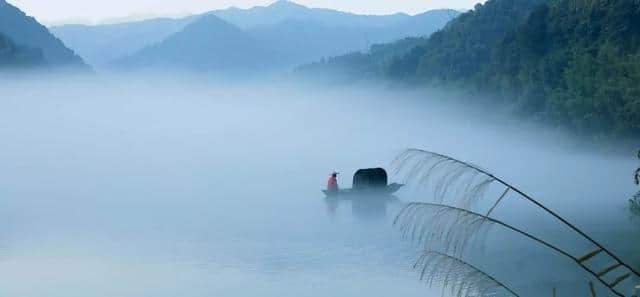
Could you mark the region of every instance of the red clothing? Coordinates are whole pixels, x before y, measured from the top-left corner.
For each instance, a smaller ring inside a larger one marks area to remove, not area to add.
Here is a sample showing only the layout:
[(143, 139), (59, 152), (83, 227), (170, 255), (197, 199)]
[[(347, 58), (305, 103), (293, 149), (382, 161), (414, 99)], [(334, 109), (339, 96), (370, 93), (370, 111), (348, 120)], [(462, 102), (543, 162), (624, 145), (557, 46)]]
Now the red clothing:
[(328, 181), (327, 186), (327, 190), (330, 191), (337, 191), (338, 189), (337, 177), (331, 176)]

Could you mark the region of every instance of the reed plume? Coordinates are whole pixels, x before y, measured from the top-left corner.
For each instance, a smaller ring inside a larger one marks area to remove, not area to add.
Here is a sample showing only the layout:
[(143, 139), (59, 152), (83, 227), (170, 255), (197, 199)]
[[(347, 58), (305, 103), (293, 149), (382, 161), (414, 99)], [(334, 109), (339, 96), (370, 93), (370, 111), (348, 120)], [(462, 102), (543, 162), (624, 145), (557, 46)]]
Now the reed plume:
[[(394, 223), (401, 227), (404, 235), (425, 246), (435, 241), (440, 241), (444, 246), (446, 251), (453, 251), (454, 255), (460, 255), (465, 246), (474, 238), (482, 239), (492, 225), (499, 224), (538, 242), (573, 260), (613, 293), (621, 297), (625, 296), (619, 285), (625, 280), (640, 279), (640, 273), (598, 242), (555, 212), (524, 192), (476, 165), (434, 152), (410, 148), (398, 156), (393, 163), (397, 175), (405, 173), (405, 180), (423, 185), (433, 183), (435, 201), (441, 201), (452, 198), (459, 207), (425, 203), (412, 203), (400, 212)], [(528, 201), (574, 231), (583, 239), (591, 243), (593, 249), (583, 255), (573, 255), (523, 231), (491, 218), (491, 214), (507, 196), (510, 191)], [(504, 191), (494, 202), (486, 214), (478, 214), (469, 210), (474, 204), (483, 199), (488, 188), (493, 184), (504, 186)], [(612, 265), (592, 269), (586, 264), (597, 255), (608, 258)], [(640, 191), (630, 202), (640, 204)], [(608, 279), (612, 273), (616, 275), (612, 282)]]
[(520, 297), (514, 291), (493, 277), (463, 260), (447, 254), (433, 251), (427, 251), (421, 255), (414, 265), (414, 269), (420, 270), (420, 279), (426, 282), (430, 287), (439, 286), (443, 288), (443, 293), (448, 290), (452, 296), (461, 297), (502, 296), (511, 296)]
[(428, 203), (411, 203), (399, 212), (394, 221), (394, 225), (400, 229), (403, 237), (409, 239), (423, 249), (432, 249), (439, 245), (444, 245), (443, 249), (454, 255), (461, 256), (466, 246), (474, 239), (481, 241), (485, 238), (485, 234), (489, 231), (494, 224), (494, 222), (478, 214), (463, 209), (451, 207), (444, 205)]
[(454, 197), (460, 207), (468, 208), (483, 197), (489, 186), (497, 180), (494, 177), (475, 165), (463, 162), (447, 156), (431, 152), (415, 149), (409, 149), (402, 153), (393, 161), (392, 165), (396, 174), (403, 175), (406, 183), (412, 183), (426, 187), (433, 183), (435, 202), (443, 202), (446, 197)]

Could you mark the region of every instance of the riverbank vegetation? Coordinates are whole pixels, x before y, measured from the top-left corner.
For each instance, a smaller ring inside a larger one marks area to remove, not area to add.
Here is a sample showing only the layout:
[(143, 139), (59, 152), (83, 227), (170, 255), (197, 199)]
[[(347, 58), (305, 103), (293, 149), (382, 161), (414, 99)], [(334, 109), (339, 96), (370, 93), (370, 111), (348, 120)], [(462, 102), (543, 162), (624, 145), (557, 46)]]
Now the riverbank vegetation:
[(298, 74), (312, 76), (328, 75), (344, 80), (370, 79), (374, 78), (411, 86), (434, 86), (467, 90), (471, 93), (481, 93), (493, 98), (493, 103), (508, 106), (519, 116), (543, 121), (597, 138), (605, 137), (628, 138), (640, 136), (640, 2), (632, 0), (601, 1), (593, 0), (490, 0), (451, 21), (446, 27), (427, 38), (406, 39), (390, 44), (374, 46), (369, 53), (356, 53), (328, 59), (298, 68)]

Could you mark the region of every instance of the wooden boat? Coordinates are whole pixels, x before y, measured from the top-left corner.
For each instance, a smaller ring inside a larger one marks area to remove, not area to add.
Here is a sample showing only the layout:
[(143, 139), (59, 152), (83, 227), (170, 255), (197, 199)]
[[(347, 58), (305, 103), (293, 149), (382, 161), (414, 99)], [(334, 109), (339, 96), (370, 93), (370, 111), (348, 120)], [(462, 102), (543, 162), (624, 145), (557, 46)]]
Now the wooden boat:
[(356, 196), (386, 195), (390, 195), (396, 192), (405, 185), (394, 183), (385, 187), (379, 188), (357, 189), (341, 189), (336, 192), (330, 192), (326, 190), (321, 191), (328, 197), (335, 197), (346, 198)]

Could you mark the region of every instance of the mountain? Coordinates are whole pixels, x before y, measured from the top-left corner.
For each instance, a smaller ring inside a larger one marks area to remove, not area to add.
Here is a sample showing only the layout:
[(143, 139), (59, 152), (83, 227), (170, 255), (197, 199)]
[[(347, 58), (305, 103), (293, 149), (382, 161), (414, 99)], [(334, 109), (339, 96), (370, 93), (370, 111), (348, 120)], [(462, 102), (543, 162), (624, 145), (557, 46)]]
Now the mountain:
[(389, 65), (408, 54), (415, 51), (420, 51), (420, 46), (429, 40), (424, 37), (408, 37), (392, 43), (384, 43), (372, 45), (368, 52), (354, 52), (334, 57), (324, 58), (320, 61), (299, 66), (294, 70), (294, 74), (300, 77), (334, 83), (351, 83), (357, 81), (386, 78), (384, 74), (388, 69)]
[(298, 68), (297, 74), (314, 77), (338, 77), (343, 80), (379, 79), (413, 85), (452, 87), (486, 95), (496, 104), (508, 107), (521, 117), (536, 119), (598, 139), (613, 137), (640, 137), (640, 25), (640, 2), (632, 0), (592, 1), (558, 0), (539, 1), (523, 0), (489, 0), (483, 5), (477, 5), (474, 10), (460, 16), (429, 38), (411, 39), (379, 46), (393, 55), (380, 55), (373, 49), (369, 53), (339, 56)]
[(28, 48), (17, 45), (6, 36), (0, 33), (0, 70), (30, 69), (46, 65), (41, 50)]
[(180, 31), (187, 25), (193, 21), (196, 17), (185, 17), (187, 18), (176, 19), (162, 18), (135, 22), (107, 25), (90, 26), (88, 25), (67, 25), (51, 27), (51, 32), (64, 41), (68, 46), (72, 48), (91, 65), (95, 67), (103, 67), (113, 61), (126, 56), (131, 55), (149, 45), (160, 42), (171, 35)]
[(180, 19), (159, 19), (115, 25), (85, 26), (72, 25), (52, 27), (52, 31), (78, 52), (93, 66), (101, 67), (124, 57), (133, 55), (144, 48), (160, 42), (203, 16), (213, 15), (234, 25), (254, 39), (257, 47), (269, 49), (280, 54), (283, 59), (279, 60), (283, 69), (303, 63), (309, 63), (322, 57), (342, 54), (351, 51), (364, 50), (374, 43), (388, 42), (405, 37), (427, 35), (441, 28), (460, 13), (453, 10), (436, 10), (413, 16), (401, 14), (385, 16), (363, 16), (326, 9), (314, 9), (286, 1), (279, 1), (267, 6), (259, 6), (248, 9), (240, 9), (234, 8), (212, 11), (208, 13)]
[(252, 69), (268, 70), (278, 59), (275, 54), (266, 49), (260, 48), (260, 45), (243, 31), (235, 26), (211, 14), (203, 16), (187, 26), (181, 31), (170, 36), (161, 42), (146, 48), (132, 55), (117, 61), (116, 66), (121, 69), (150, 69), (155, 70), (178, 69), (212, 73), (238, 73)]
[(460, 12), (450, 9), (438, 9), (434, 10), (431, 10), (408, 18), (387, 27), (389, 28), (386, 33), (386, 39), (390, 41), (394, 41), (404, 37), (416, 37), (429, 36), (433, 33), (443, 28), (448, 23), (460, 15)]
[(54, 67), (58, 67), (88, 70), (89, 68), (84, 63), (82, 59), (69, 49), (58, 39), (49, 32), (45, 27), (40, 24), (33, 18), (28, 16), (17, 8), (3, 0), (0, 0), (0, 33), (2, 33), (9, 39), (16, 44), (23, 47), (40, 50), (48, 65)]
[(280, 0), (268, 6), (259, 6), (248, 9), (229, 8), (229, 9), (212, 11), (211, 13), (243, 29), (251, 29), (256, 27), (274, 25), (287, 20), (302, 20), (322, 24), (327, 26), (342, 27), (384, 27), (393, 25), (411, 18), (408, 14), (399, 14), (378, 16), (358, 15), (329, 9), (315, 8), (309, 8), (290, 1)]
[(479, 82), (492, 90), (500, 89), (511, 98), (515, 98), (517, 105), (522, 112), (543, 117), (555, 124), (601, 136), (640, 136), (640, 2), (632, 0), (596, 1), (583, 1), (555, 0), (551, 4), (540, 6), (531, 14), (526, 23), (510, 34), (496, 47), (491, 66), (486, 68)]
[[(387, 48), (394, 48), (397, 55), (390, 57), (386, 55), (383, 59), (375, 58), (376, 52), (369, 52), (367, 58), (358, 58), (359, 63), (369, 63), (373, 65), (359, 65), (359, 69), (366, 69), (378, 72), (366, 74), (387, 76), (394, 79), (429, 79), (446, 81), (456, 78), (468, 77), (478, 73), (482, 66), (489, 63), (493, 47), (520, 24), (524, 23), (528, 15), (537, 7), (548, 0), (489, 0), (484, 5), (480, 4), (476, 5), (475, 9), (461, 15), (453, 20), (443, 29), (434, 33), (428, 38), (424, 38), (408, 42), (401, 40), (394, 44), (383, 46)], [(313, 72), (336, 72), (351, 71), (343, 68), (354, 63), (343, 60), (357, 57), (352, 54), (335, 57), (323, 63), (317, 63), (305, 66), (300, 69), (309, 74)]]
[(385, 26), (380, 25), (367, 27), (339, 25), (328, 25), (324, 22), (294, 18), (282, 21), (273, 25), (256, 27), (248, 31), (250, 35), (261, 43), (289, 57), (289, 66), (296, 66), (300, 64), (308, 63), (323, 57), (339, 55), (353, 51), (365, 50), (374, 43), (389, 42), (409, 36), (419, 36), (428, 35), (443, 27), (459, 13), (451, 10), (434, 10), (416, 16), (408, 17), (391, 25)]
[[(416, 76), (423, 78), (442, 80), (449, 80), (457, 78), (468, 78), (475, 75), (486, 65), (490, 62), (492, 48), (519, 25), (525, 22), (530, 13), (536, 8), (549, 2), (551, 0), (491, 0), (481, 4), (477, 4), (473, 10), (462, 15), (452, 22), (445, 29), (433, 34), (419, 50), (403, 57), (391, 66), (389, 74), (395, 77)], [(408, 69), (403, 67), (409, 65)]]

